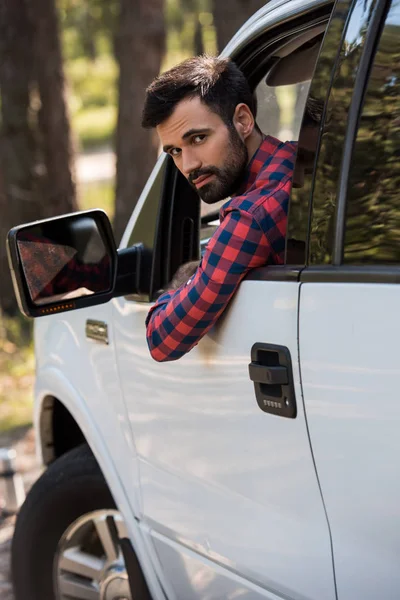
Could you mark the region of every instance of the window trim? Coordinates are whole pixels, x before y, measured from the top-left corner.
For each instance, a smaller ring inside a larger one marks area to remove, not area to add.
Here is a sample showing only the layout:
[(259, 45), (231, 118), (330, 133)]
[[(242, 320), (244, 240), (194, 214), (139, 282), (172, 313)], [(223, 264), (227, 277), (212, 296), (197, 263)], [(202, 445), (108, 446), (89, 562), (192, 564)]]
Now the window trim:
[(347, 283), (370, 284), (378, 283), (383, 284), (400, 284), (400, 266), (376, 265), (371, 266), (345, 265), (322, 265), (320, 266), (311, 266), (307, 267), (300, 273), (299, 280), (303, 283)]
[[(239, 67), (242, 70), (253, 90), (262, 77), (266, 63), (276, 49), (281, 47), (284, 42), (292, 35), (306, 31), (323, 23), (328, 23), (334, 7), (334, 0), (325, 0), (318, 5), (311, 7), (309, 6), (295, 14), (290, 15), (290, 18), (279, 22), (274, 22), (261, 29), (253, 39), (249, 39), (231, 52), (229, 56)], [(221, 55), (226, 56), (225, 51)]]
[(242, 281), (281, 281), (299, 282), (301, 274), (305, 268), (304, 266), (286, 265), (269, 265), (253, 269), (244, 277)]

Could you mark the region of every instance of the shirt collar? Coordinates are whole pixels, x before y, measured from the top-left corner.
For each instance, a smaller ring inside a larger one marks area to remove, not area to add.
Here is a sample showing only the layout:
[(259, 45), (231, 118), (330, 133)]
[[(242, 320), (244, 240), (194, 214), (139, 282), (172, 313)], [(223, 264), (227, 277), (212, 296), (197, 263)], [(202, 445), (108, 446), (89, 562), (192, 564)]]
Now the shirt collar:
[(252, 186), (268, 160), (275, 153), (277, 148), (282, 142), (276, 138), (268, 135), (263, 135), (263, 138), (258, 148), (248, 163), (243, 179), (239, 188), (233, 196), (237, 196), (242, 195), (248, 191)]

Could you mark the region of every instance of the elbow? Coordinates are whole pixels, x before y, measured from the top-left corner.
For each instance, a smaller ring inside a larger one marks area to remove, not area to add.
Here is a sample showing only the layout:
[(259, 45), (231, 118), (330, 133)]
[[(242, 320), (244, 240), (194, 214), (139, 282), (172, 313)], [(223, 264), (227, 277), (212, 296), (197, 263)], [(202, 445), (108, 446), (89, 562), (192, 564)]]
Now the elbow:
[(149, 344), (149, 349), (151, 357), (157, 362), (161, 363), (163, 362), (167, 362), (170, 360), (168, 355), (167, 355), (160, 351), (160, 350), (161, 349), (152, 347)]
[(146, 338), (151, 357), (158, 362), (171, 362), (179, 359), (186, 354), (197, 344), (199, 340), (193, 337), (188, 338), (188, 336), (182, 335), (177, 338), (171, 335), (171, 331), (169, 331), (163, 326), (150, 320), (147, 324)]
[(179, 353), (174, 352), (166, 353), (162, 351), (158, 348), (150, 347), (150, 344), (149, 346), (150, 354), (153, 359), (157, 362), (161, 363), (165, 362), (169, 362), (178, 360), (182, 355), (182, 353), (177, 354)]
[(153, 359), (157, 362), (166, 362), (167, 358), (167, 356), (160, 350), (159, 346), (152, 343), (152, 339), (150, 335), (147, 335), (147, 342), (150, 354)]
[(180, 357), (177, 357), (175, 358), (168, 355), (164, 355), (160, 356), (158, 353), (150, 351), (150, 353), (152, 357), (156, 362), (161, 363), (171, 362), (176, 360)]
[(170, 362), (179, 359), (183, 353), (175, 350), (169, 349), (156, 331), (148, 331), (147, 336), (147, 342), (151, 357), (157, 362)]

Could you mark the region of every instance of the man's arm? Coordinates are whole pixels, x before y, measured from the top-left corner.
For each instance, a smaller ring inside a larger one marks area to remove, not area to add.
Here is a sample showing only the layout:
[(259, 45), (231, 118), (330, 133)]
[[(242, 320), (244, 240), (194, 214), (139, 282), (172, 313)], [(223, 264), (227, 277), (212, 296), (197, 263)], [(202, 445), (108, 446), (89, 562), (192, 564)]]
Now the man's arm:
[[(191, 279), (177, 290), (163, 294), (151, 309), (146, 320), (147, 330), (147, 339), (152, 357), (158, 361), (176, 360), (193, 348), (217, 320), (228, 304), (240, 282), (249, 270), (266, 264), (271, 253), (276, 252), (257, 222), (249, 213), (235, 209), (228, 213), (210, 241), (200, 265)], [(280, 219), (287, 219), (283, 210)], [(275, 235), (275, 242), (279, 241)]]

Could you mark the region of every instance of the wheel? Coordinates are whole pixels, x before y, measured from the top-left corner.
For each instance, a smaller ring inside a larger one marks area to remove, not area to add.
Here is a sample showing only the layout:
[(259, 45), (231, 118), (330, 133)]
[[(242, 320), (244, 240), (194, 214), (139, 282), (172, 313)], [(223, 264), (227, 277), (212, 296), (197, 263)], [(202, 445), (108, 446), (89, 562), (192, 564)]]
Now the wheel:
[[(118, 511), (98, 465), (87, 445), (83, 445), (65, 454), (50, 466), (32, 488), (18, 516), (12, 546), (12, 574), (16, 600), (133, 600), (119, 539), (128, 537), (122, 517)], [(141, 594), (140, 598), (151, 600), (150, 596)]]

